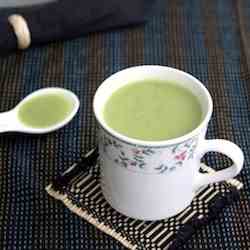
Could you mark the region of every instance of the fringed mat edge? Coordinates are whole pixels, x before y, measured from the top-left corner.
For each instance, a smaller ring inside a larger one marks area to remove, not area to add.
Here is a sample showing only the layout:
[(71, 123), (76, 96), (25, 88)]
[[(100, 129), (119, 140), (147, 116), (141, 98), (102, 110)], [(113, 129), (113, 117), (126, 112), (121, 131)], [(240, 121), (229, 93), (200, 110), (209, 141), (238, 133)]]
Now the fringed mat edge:
[(54, 191), (51, 184), (46, 187), (46, 189), (47, 193), (54, 198), (63, 202), (67, 208), (90, 223), (96, 227), (100, 230), (117, 240), (129, 249), (134, 250), (138, 247), (136, 245), (132, 245), (129, 241), (114, 230), (100, 222), (85, 210), (83, 208), (79, 207), (72, 202), (68, 197), (67, 195), (63, 195), (58, 192)]
[[(52, 184), (49, 184), (45, 189), (49, 195), (58, 200), (62, 201), (69, 210), (81, 217), (94, 226), (103, 232), (109, 235), (120, 242), (122, 244), (129, 249), (134, 250), (137, 248), (137, 245), (133, 245), (129, 240), (122, 236), (114, 230), (100, 222), (90, 214), (84, 209), (76, 205), (70, 200), (66, 194), (60, 194), (62, 193), (56, 191), (52, 189)], [(226, 182), (236, 189), (239, 190), (243, 188), (243, 183), (242, 183), (236, 179), (230, 179), (226, 181)], [(176, 239), (175, 243), (177, 243), (172, 245), (169, 250), (172, 249), (177, 249), (180, 244), (181, 243), (189, 237), (185, 233), (185, 237), (181, 237), (181, 238), (178, 242)], [(211, 168), (204, 164), (201, 164), (201, 168), (209, 173), (213, 173), (217, 171)], [(201, 224), (205, 225), (212, 220), (211, 216), (205, 220), (201, 219), (199, 224), (202, 226)], [(190, 228), (190, 230), (192, 226), (192, 230), (191, 231), (195, 230), (195, 226), (188, 223), (188, 224), (184, 225)], [(223, 204), (220, 204), (220, 208), (221, 210), (227, 205), (224, 201)]]

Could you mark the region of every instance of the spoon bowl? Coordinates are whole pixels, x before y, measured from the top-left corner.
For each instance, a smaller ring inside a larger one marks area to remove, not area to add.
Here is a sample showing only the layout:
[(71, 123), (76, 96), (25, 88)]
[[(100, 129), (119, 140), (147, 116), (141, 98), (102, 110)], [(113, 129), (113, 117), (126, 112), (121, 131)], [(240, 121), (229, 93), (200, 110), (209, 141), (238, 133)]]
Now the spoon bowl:
[[(71, 121), (76, 114), (79, 108), (80, 103), (78, 97), (72, 92), (66, 89), (55, 87), (40, 89), (30, 94), (23, 99), (16, 107), (11, 110), (6, 112), (0, 113), (0, 132), (18, 132), (34, 134), (42, 134), (51, 132), (61, 128)], [(26, 124), (22, 122), (18, 116), (18, 114), (23, 105), (33, 98), (41, 96), (45, 96), (49, 94), (54, 94), (62, 96), (66, 100), (73, 105), (73, 107), (70, 112), (63, 120), (52, 125), (47, 127), (33, 127)]]

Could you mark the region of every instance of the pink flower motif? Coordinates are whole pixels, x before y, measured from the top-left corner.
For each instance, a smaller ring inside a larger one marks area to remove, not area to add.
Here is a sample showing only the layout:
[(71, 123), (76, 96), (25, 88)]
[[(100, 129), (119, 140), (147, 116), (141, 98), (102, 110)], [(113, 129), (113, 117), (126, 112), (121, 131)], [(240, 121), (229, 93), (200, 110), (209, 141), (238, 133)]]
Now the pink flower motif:
[(141, 152), (141, 151), (137, 149), (133, 149), (133, 153), (136, 154), (140, 154)]
[(130, 162), (131, 166), (136, 166), (137, 164), (137, 162), (136, 161), (132, 161)]
[(176, 160), (181, 160), (181, 161), (185, 160), (187, 151), (184, 151), (174, 157)]

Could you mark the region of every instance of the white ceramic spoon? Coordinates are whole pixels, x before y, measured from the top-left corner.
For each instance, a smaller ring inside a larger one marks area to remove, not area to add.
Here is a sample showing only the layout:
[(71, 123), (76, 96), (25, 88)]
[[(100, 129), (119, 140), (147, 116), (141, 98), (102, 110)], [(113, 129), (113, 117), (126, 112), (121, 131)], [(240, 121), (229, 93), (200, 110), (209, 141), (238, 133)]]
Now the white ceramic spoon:
[[(20, 132), (34, 134), (39, 134), (48, 133), (58, 129), (64, 126), (68, 123), (70, 122), (77, 112), (79, 108), (79, 104), (80, 104), (78, 97), (72, 92), (68, 90), (61, 88), (45, 88), (36, 91), (30, 94), (23, 99), (16, 107), (11, 110), (6, 112), (0, 113), (0, 133), (7, 132)], [(36, 96), (42, 95), (46, 95), (47, 94), (59, 94), (63, 96), (71, 102), (72, 102), (73, 106), (71, 113), (62, 121), (56, 124), (49, 127), (43, 128), (36, 128), (30, 127), (22, 123), (18, 117), (18, 111), (21, 106), (27, 101)]]

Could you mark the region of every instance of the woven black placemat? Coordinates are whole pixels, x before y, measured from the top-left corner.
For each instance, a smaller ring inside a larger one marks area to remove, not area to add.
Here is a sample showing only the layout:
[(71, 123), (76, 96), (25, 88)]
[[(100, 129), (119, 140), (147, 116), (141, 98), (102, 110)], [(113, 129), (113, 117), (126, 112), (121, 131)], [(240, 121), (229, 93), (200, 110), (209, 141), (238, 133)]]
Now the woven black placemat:
[[(52, 182), (46, 189), (49, 194), (56, 199), (61, 200), (70, 210), (115, 239), (119, 241), (126, 247), (130, 249), (159, 250), (167, 249), (170, 250), (179, 249), (191, 236), (195, 231), (208, 223), (217, 216), (220, 211), (239, 197), (238, 191), (243, 187), (242, 183), (234, 179), (225, 182), (213, 184), (202, 188), (197, 192), (192, 204), (176, 216), (157, 221), (143, 221), (130, 218), (123, 215), (112, 208), (105, 199), (102, 193), (100, 185), (100, 175), (98, 157), (95, 149), (79, 162), (73, 165), (61, 175)], [(204, 172), (211, 172), (215, 171), (203, 164), (200, 169)]]

